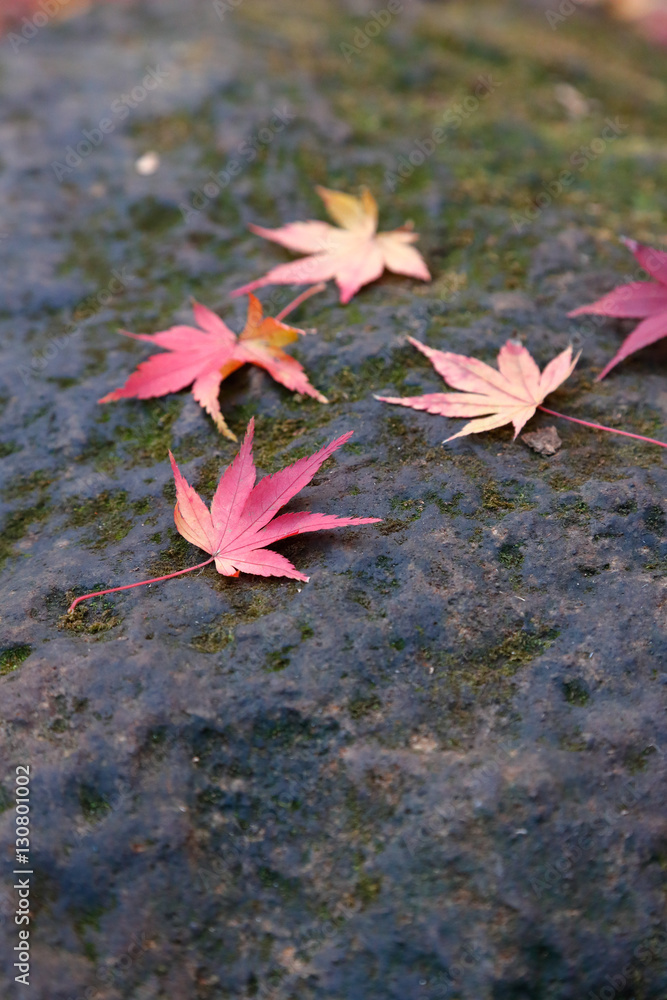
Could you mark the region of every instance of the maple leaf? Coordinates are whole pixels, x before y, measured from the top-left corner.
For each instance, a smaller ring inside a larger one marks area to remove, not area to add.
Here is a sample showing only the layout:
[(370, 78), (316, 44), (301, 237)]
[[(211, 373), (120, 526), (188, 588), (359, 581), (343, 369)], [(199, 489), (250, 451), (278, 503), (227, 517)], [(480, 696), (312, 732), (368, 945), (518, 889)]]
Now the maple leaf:
[(182, 475), (171, 452), (169, 454), (175, 480), (177, 501), (174, 511), (176, 529), (184, 538), (209, 554), (209, 559), (192, 567), (156, 578), (92, 593), (76, 598), (67, 610), (69, 614), (82, 600), (173, 578), (214, 563), (219, 574), (236, 577), (242, 572), (268, 577), (283, 576), (306, 582), (310, 579), (294, 567), (286, 557), (265, 547), (297, 534), (347, 526), (377, 523), (379, 518), (342, 517), (320, 513), (298, 512), (274, 515), (308, 484), (324, 462), (353, 435), (350, 430), (313, 454), (257, 482), (252, 450), (255, 421), (251, 418), (243, 443), (232, 464), (223, 472), (209, 509), (198, 494)]
[(450, 386), (466, 391), (454, 393), (436, 393), (413, 397), (374, 397), (379, 400), (449, 417), (477, 417), (442, 443), (464, 436), (496, 428), (511, 422), (515, 430), (514, 439), (538, 408), (546, 413), (580, 425), (667, 448), (667, 443), (640, 435), (562, 414), (541, 405), (545, 397), (569, 377), (577, 363), (581, 352), (572, 359), (572, 347), (568, 348), (549, 362), (542, 373), (527, 349), (516, 341), (508, 340), (499, 351), (498, 370), (474, 358), (433, 349), (412, 338), (407, 339), (429, 358), (437, 371)]
[(584, 314), (593, 314), (621, 318), (645, 318), (625, 340), (616, 354), (597, 377), (597, 381), (604, 378), (613, 367), (633, 353), (667, 336), (667, 253), (625, 238), (624, 243), (634, 255), (639, 264), (656, 280), (648, 282), (637, 281), (617, 287), (597, 301), (580, 307), (568, 313), (569, 318)]
[(200, 328), (180, 324), (155, 334), (137, 334), (121, 331), (126, 335), (165, 348), (167, 353), (152, 356), (140, 364), (124, 385), (103, 397), (99, 402), (104, 403), (124, 398), (152, 398), (178, 391), (191, 384), (193, 397), (213, 419), (220, 432), (234, 442), (237, 438), (228, 427), (221, 412), (218, 398), (221, 382), (245, 363), (255, 364), (263, 368), (277, 381), (294, 392), (310, 396), (325, 404), (329, 401), (311, 385), (300, 363), (282, 350), (284, 346), (297, 340), (303, 331), (270, 317), (263, 317), (262, 305), (255, 296), (249, 295), (248, 313), (245, 327), (238, 338), (214, 312), (197, 302), (192, 302), (195, 320)]
[(376, 523), (379, 518), (347, 518), (317, 513), (289, 513), (274, 517), (277, 512), (309, 482), (326, 459), (352, 436), (352, 432), (348, 432), (313, 454), (255, 483), (256, 473), (252, 455), (254, 422), (251, 418), (243, 444), (233, 463), (223, 473), (209, 510), (198, 495), (181, 474), (171, 453), (170, 457), (176, 483), (177, 499), (174, 516), (177, 530), (188, 540), (213, 556), (218, 573), (228, 576), (238, 576), (240, 571), (265, 576), (285, 576), (307, 582), (308, 577), (298, 571), (285, 557), (265, 548), (278, 541), (297, 534), (352, 525)]
[(363, 188), (360, 198), (344, 193), (317, 186), (316, 190), (324, 202), (328, 213), (342, 229), (320, 221), (294, 222), (277, 229), (268, 229), (252, 224), (249, 228), (255, 233), (280, 244), (290, 250), (311, 255), (301, 260), (280, 265), (270, 270), (268, 274), (234, 291), (231, 295), (240, 295), (270, 284), (296, 284), (335, 279), (340, 289), (340, 302), (347, 303), (362, 286), (380, 277), (386, 267), (393, 272), (428, 281), (431, 276), (421, 255), (410, 245), (419, 238), (409, 223), (394, 231), (377, 233), (378, 204), (368, 189)]
[(436, 370), (451, 387), (465, 391), (454, 393), (436, 393), (407, 398), (375, 397), (379, 400), (449, 417), (477, 417), (445, 441), (496, 428), (508, 423), (513, 423), (516, 436), (548, 394), (569, 377), (578, 361), (579, 353), (573, 360), (571, 346), (562, 352), (548, 364), (542, 373), (527, 349), (516, 341), (508, 340), (500, 350), (497, 370), (477, 359), (431, 348), (412, 338), (407, 339), (429, 358)]

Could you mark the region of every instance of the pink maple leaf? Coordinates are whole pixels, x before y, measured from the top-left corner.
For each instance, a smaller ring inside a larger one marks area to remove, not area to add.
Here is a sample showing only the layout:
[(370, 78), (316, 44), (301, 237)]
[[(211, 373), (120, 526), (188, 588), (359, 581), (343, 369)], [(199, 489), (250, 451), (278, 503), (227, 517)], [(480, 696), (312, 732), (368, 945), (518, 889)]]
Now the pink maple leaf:
[(195, 399), (213, 419), (221, 433), (233, 441), (237, 439), (227, 425), (221, 412), (218, 397), (222, 381), (244, 364), (249, 363), (262, 367), (278, 382), (294, 392), (312, 397), (325, 404), (328, 400), (311, 385), (304, 370), (298, 361), (282, 350), (283, 346), (298, 339), (305, 332), (270, 317), (263, 317), (262, 305), (255, 296), (249, 295), (248, 314), (244, 331), (237, 337), (215, 313), (197, 302), (193, 303), (194, 317), (200, 328), (184, 325), (175, 326), (154, 334), (136, 334), (123, 331), (126, 335), (164, 348), (167, 353), (154, 355), (142, 362), (122, 387), (107, 394), (98, 402), (105, 403), (124, 398), (152, 398), (178, 391), (190, 385)]
[(583, 314), (593, 314), (621, 318), (643, 318), (643, 320), (624, 341), (615, 355), (597, 376), (597, 380), (604, 378), (618, 363), (637, 351), (667, 336), (667, 253), (628, 239), (623, 240), (638, 262), (655, 280), (651, 282), (636, 281), (617, 287), (596, 301), (569, 312), (568, 316), (573, 317)]
[(340, 302), (347, 303), (362, 286), (380, 277), (386, 268), (393, 272), (426, 281), (430, 281), (430, 274), (422, 257), (412, 245), (418, 238), (410, 224), (389, 232), (377, 232), (378, 206), (370, 191), (364, 188), (359, 198), (345, 193), (317, 186), (316, 190), (324, 202), (328, 213), (341, 228), (319, 221), (298, 221), (274, 230), (254, 225), (249, 227), (252, 231), (293, 251), (311, 255), (303, 259), (276, 266), (266, 275), (235, 290), (231, 295), (240, 295), (270, 284), (297, 284), (324, 281), (334, 278), (340, 289)]

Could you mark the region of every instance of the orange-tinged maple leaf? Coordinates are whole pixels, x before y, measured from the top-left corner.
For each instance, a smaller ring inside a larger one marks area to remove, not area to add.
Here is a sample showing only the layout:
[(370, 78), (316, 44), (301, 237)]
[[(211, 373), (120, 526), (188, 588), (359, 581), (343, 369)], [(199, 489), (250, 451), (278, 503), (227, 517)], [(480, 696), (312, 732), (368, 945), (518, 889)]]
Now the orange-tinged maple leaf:
[(392, 272), (428, 281), (431, 276), (421, 255), (412, 245), (418, 238), (410, 223), (390, 232), (377, 233), (378, 210), (377, 203), (368, 189), (363, 188), (360, 197), (317, 186), (316, 190), (324, 202), (328, 213), (341, 228), (319, 221), (294, 222), (277, 229), (267, 229), (253, 224), (249, 227), (252, 231), (293, 251), (311, 255), (303, 259), (275, 267), (266, 275), (234, 291), (231, 295), (240, 295), (270, 284), (297, 284), (324, 281), (334, 278), (340, 289), (340, 302), (347, 303), (362, 286), (380, 277), (386, 267)]
[(195, 399), (213, 419), (221, 433), (233, 441), (237, 439), (227, 425), (221, 412), (218, 398), (221, 382), (245, 363), (255, 364), (263, 368), (277, 381), (294, 392), (310, 396), (325, 404), (328, 400), (311, 385), (304, 370), (298, 361), (282, 350), (284, 346), (297, 340), (304, 331), (287, 325), (279, 320), (264, 316), (261, 304), (255, 296), (249, 295), (248, 317), (243, 332), (237, 337), (215, 313), (197, 302), (193, 303), (194, 317), (200, 328), (181, 325), (153, 334), (136, 334), (122, 331), (126, 335), (165, 348), (167, 353), (153, 355), (140, 364), (124, 385), (103, 397), (99, 402), (104, 403), (124, 398), (152, 398), (178, 391), (190, 385)]
[(509, 423), (513, 424), (515, 438), (548, 394), (570, 376), (580, 356), (572, 357), (572, 348), (568, 347), (549, 363), (542, 373), (527, 349), (516, 341), (508, 340), (498, 354), (498, 370), (477, 359), (431, 348), (412, 338), (407, 339), (427, 356), (447, 384), (462, 391), (454, 393), (436, 393), (407, 398), (375, 397), (379, 400), (449, 417), (476, 417), (445, 441), (499, 427)]
[(342, 517), (320, 513), (298, 512), (274, 515), (308, 484), (324, 462), (351, 437), (353, 432), (347, 432), (318, 451), (256, 482), (256, 471), (252, 452), (254, 417), (249, 423), (243, 444), (233, 462), (223, 473), (209, 508), (180, 472), (173, 455), (169, 453), (175, 480), (177, 500), (174, 512), (175, 527), (183, 537), (209, 554), (209, 559), (192, 567), (156, 578), (84, 595), (75, 599), (67, 610), (72, 611), (81, 600), (172, 578), (203, 567), (214, 561), (219, 574), (236, 577), (242, 572), (268, 577), (287, 577), (306, 582), (310, 579), (294, 567), (288, 558), (266, 547), (283, 539), (303, 533), (380, 522), (379, 518)]

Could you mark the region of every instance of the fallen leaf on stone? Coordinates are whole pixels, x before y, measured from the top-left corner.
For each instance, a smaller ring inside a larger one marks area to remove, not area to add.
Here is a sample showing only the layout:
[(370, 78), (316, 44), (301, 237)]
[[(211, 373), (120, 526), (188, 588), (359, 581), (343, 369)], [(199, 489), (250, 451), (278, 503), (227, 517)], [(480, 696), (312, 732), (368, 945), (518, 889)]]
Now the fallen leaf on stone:
[(529, 432), (522, 435), (522, 440), (533, 450), (540, 454), (547, 456), (553, 455), (562, 447), (562, 442), (554, 425), (534, 432)]
[(215, 313), (197, 302), (192, 303), (195, 319), (201, 329), (183, 324), (155, 334), (136, 334), (122, 331), (126, 335), (165, 348), (167, 353), (153, 355), (140, 364), (124, 385), (103, 397), (99, 402), (104, 403), (124, 398), (152, 398), (178, 391), (192, 384), (192, 395), (213, 419), (219, 431), (229, 439), (237, 439), (228, 427), (221, 412), (218, 398), (221, 382), (245, 363), (255, 364), (265, 369), (273, 378), (291, 391), (312, 397), (325, 404), (328, 400), (311, 385), (300, 363), (283, 351), (282, 347), (297, 340), (304, 331), (289, 326), (277, 319), (264, 317), (261, 304), (255, 296), (249, 295), (248, 317), (243, 332), (237, 337)]
[(209, 512), (203, 502), (182, 476), (174, 460), (170, 455), (176, 483), (177, 503), (174, 516), (177, 529), (184, 537), (213, 556), (218, 572), (227, 576), (238, 576), (240, 571), (265, 576), (285, 576), (307, 582), (309, 578), (301, 573), (283, 556), (266, 549), (266, 546), (296, 534), (353, 525), (376, 523), (379, 518), (348, 518), (316, 513), (289, 513), (273, 518), (277, 511), (308, 484), (325, 460), (351, 437), (352, 432), (346, 433), (312, 455), (304, 458), (255, 484), (256, 472), (252, 455), (254, 421), (251, 420), (240, 452), (221, 478)]
[(249, 227), (252, 231), (293, 251), (310, 255), (304, 259), (277, 266), (266, 275), (234, 291), (232, 295), (240, 295), (270, 284), (299, 284), (335, 279), (340, 289), (340, 302), (347, 303), (362, 286), (380, 277), (386, 267), (393, 272), (427, 281), (431, 276), (421, 255), (411, 245), (419, 238), (409, 223), (394, 231), (377, 233), (378, 206), (370, 191), (364, 187), (359, 198), (342, 192), (316, 187), (317, 192), (323, 200), (329, 214), (342, 228), (318, 221), (294, 222), (275, 230), (253, 225)]
[(597, 301), (580, 307), (567, 314), (572, 318), (581, 314), (594, 314), (622, 318), (645, 318), (625, 340), (616, 354), (607, 364), (596, 379), (603, 379), (613, 367), (633, 353), (667, 336), (667, 253), (625, 238), (624, 242), (631, 251), (640, 265), (656, 280), (651, 282), (636, 281), (617, 287)]
[(254, 417), (249, 423), (241, 449), (232, 463), (223, 473), (209, 509), (198, 494), (182, 475), (171, 453), (169, 453), (175, 480), (177, 500), (174, 515), (176, 528), (183, 537), (209, 554), (210, 558), (196, 566), (157, 578), (85, 595), (76, 599), (67, 611), (72, 611), (79, 602), (88, 598), (165, 580), (203, 567), (214, 561), (219, 574), (236, 577), (241, 572), (268, 577), (283, 576), (306, 582), (310, 579), (295, 568), (287, 558), (266, 547), (286, 538), (303, 533), (380, 522), (379, 518), (360, 518), (304, 512), (286, 513), (276, 517), (277, 512), (309, 483), (324, 462), (351, 437), (353, 432), (348, 432), (313, 454), (257, 482), (252, 450)]
[(571, 346), (562, 352), (548, 364), (542, 373), (527, 349), (517, 341), (508, 340), (498, 354), (498, 370), (477, 359), (431, 348), (412, 338), (408, 338), (412, 344), (427, 356), (446, 383), (454, 388), (467, 391), (452, 393), (436, 393), (404, 398), (375, 397), (379, 400), (449, 417), (477, 417), (445, 441), (496, 428), (508, 423), (513, 423), (516, 436), (548, 394), (569, 377), (578, 361), (579, 354), (573, 359)]
[(498, 354), (498, 370), (479, 360), (431, 348), (412, 338), (407, 339), (428, 358), (447, 384), (464, 391), (453, 393), (435, 393), (405, 398), (375, 396), (378, 400), (449, 417), (475, 417), (457, 433), (446, 439), (443, 444), (459, 437), (494, 429), (511, 422), (515, 428), (514, 439), (537, 408), (546, 413), (592, 429), (605, 431), (667, 448), (667, 443), (629, 432), (572, 417), (544, 407), (541, 402), (572, 373), (580, 355), (573, 358), (570, 346), (549, 362), (542, 373), (527, 349), (516, 341), (508, 340)]

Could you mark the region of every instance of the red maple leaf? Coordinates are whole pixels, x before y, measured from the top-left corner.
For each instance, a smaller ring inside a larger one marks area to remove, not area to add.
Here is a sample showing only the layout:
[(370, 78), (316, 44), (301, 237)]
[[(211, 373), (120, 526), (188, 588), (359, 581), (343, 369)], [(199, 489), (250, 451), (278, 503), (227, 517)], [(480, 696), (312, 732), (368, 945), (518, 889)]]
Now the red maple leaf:
[(195, 399), (213, 419), (221, 433), (233, 441), (237, 438), (228, 427), (221, 412), (218, 398), (221, 382), (246, 362), (263, 368), (277, 381), (294, 392), (310, 396), (325, 404), (328, 400), (311, 385), (300, 363), (282, 350), (283, 346), (298, 339), (305, 332), (270, 317), (263, 317), (262, 305), (255, 296), (249, 295), (248, 315), (245, 328), (238, 338), (215, 313), (197, 302), (192, 303), (195, 319), (201, 328), (181, 325), (153, 334), (137, 334), (121, 331), (127, 335), (165, 348), (167, 353), (153, 355), (141, 364), (122, 387), (111, 392), (98, 401), (104, 403), (124, 398), (152, 398), (178, 391), (190, 385)]
[(254, 417), (249, 423), (244, 441), (235, 459), (222, 475), (209, 509), (198, 494), (182, 475), (171, 453), (170, 457), (176, 485), (177, 501), (174, 512), (175, 527), (183, 537), (209, 554), (210, 558), (196, 566), (157, 578), (85, 595), (72, 602), (69, 612), (82, 600), (171, 578), (200, 568), (214, 561), (219, 574), (236, 577), (242, 572), (268, 577), (283, 576), (306, 582), (309, 578), (294, 567), (287, 558), (266, 547), (298, 534), (347, 526), (377, 523), (380, 518), (360, 518), (305, 512), (286, 513), (276, 517), (277, 512), (309, 483), (324, 462), (351, 437), (353, 432), (348, 432), (313, 454), (257, 482), (252, 452)]
[(177, 503), (174, 516), (177, 529), (184, 537), (213, 556), (218, 572), (228, 576), (238, 576), (240, 571), (265, 576), (285, 576), (307, 582), (309, 578), (297, 570), (284, 556), (266, 549), (268, 545), (296, 534), (352, 525), (375, 523), (379, 518), (347, 518), (317, 513), (289, 513), (274, 517), (278, 510), (308, 484), (325, 460), (351, 437), (352, 432), (346, 433), (315, 453), (255, 483), (256, 473), (252, 455), (254, 422), (251, 418), (240, 452), (221, 478), (209, 511), (199, 496), (182, 476), (170, 453), (177, 489)]
[(311, 255), (304, 259), (277, 266), (266, 275), (235, 290), (231, 295), (240, 295), (270, 284), (297, 284), (324, 281), (334, 278), (340, 289), (340, 302), (347, 303), (362, 286), (380, 277), (386, 267), (393, 272), (428, 281), (431, 276), (422, 257), (411, 245), (418, 239), (410, 223), (394, 231), (377, 233), (378, 206), (370, 191), (364, 188), (359, 197), (317, 186), (316, 191), (324, 201), (328, 213), (342, 228), (318, 221), (294, 222), (277, 229), (268, 229), (254, 225), (249, 227), (252, 231), (293, 251)]
[(597, 376), (597, 380), (604, 378), (613, 367), (633, 353), (667, 336), (667, 253), (625, 238), (623, 241), (633, 254), (640, 265), (656, 280), (652, 282), (637, 281), (617, 287), (597, 301), (580, 307), (568, 313), (571, 318), (582, 314), (593, 314), (621, 318), (645, 318), (625, 340), (615, 355)]

